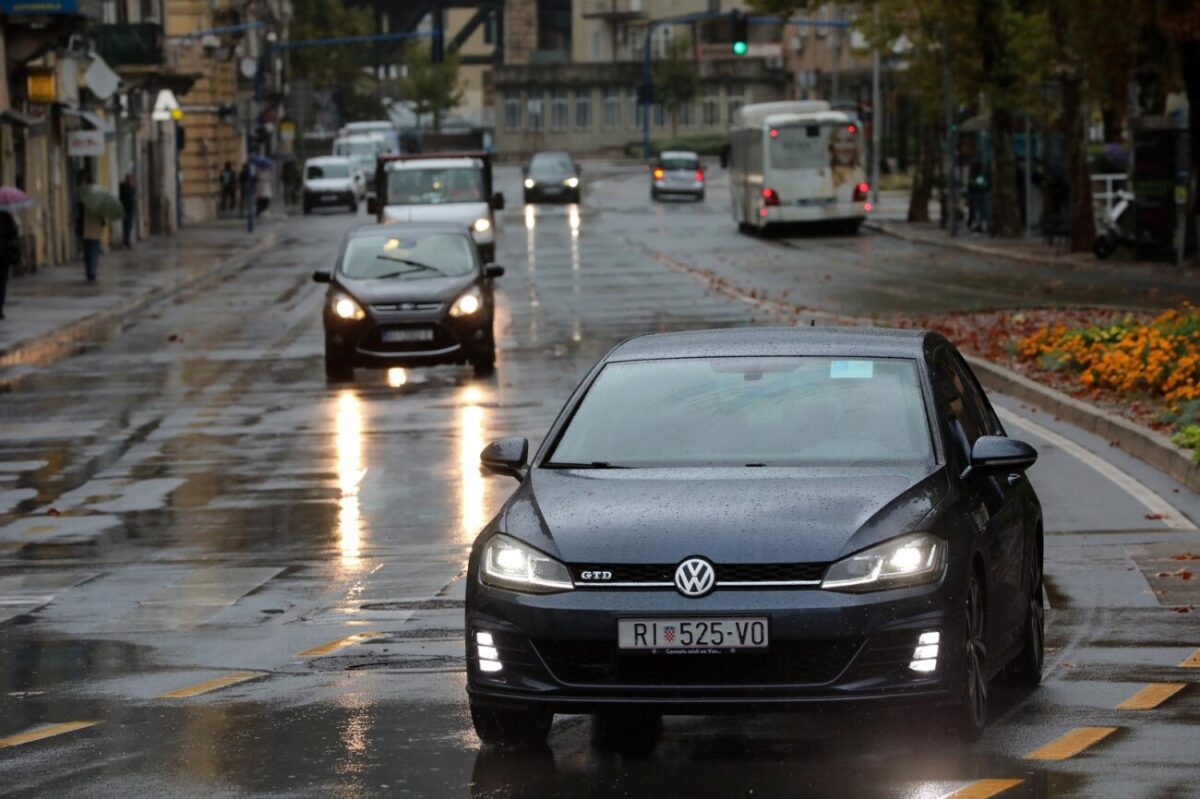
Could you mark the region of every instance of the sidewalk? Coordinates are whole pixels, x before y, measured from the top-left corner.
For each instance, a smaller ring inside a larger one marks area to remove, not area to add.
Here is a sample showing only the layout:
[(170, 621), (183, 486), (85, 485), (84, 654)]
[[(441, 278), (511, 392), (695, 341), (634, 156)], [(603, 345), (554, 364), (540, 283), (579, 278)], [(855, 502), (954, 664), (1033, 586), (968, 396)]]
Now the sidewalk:
[(136, 244), (131, 251), (118, 245), (101, 256), (97, 283), (86, 283), (82, 261), (43, 268), (35, 273), (10, 278), (4, 319), (0, 320), (0, 368), (50, 362), (95, 337), (128, 314), (187, 289), (227, 269), (235, 268), (269, 247), (277, 240), (281, 218), (261, 220), (253, 234), (246, 233), (244, 221), (231, 219), (185, 227), (172, 236), (156, 236)]

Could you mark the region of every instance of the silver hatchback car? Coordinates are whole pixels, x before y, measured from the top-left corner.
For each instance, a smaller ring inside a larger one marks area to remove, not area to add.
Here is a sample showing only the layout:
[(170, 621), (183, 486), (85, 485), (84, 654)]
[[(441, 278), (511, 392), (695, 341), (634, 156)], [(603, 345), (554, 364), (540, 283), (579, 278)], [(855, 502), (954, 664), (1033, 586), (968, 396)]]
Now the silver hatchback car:
[(663, 151), (652, 168), (651, 177), (651, 199), (656, 200), (666, 195), (686, 195), (702, 202), (705, 195), (705, 174), (698, 154), (690, 151)]

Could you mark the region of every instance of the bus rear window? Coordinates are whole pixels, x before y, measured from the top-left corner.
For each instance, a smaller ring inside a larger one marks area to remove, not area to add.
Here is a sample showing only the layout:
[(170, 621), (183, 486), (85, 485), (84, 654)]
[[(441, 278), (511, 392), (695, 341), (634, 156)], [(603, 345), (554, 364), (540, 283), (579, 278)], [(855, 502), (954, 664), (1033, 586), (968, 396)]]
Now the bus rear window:
[(773, 127), (769, 136), (769, 162), (772, 169), (816, 169), (834, 166), (848, 167), (858, 165), (858, 136), (843, 124), (816, 124)]

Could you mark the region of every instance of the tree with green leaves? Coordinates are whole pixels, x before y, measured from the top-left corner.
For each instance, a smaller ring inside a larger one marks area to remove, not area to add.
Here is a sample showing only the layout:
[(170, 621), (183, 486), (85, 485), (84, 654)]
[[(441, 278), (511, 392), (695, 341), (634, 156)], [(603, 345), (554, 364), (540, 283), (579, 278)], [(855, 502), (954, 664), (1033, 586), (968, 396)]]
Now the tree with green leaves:
[(699, 80), (697, 67), (693, 60), (689, 41), (681, 38), (671, 39), (665, 58), (655, 62), (653, 68), (653, 89), (655, 101), (665, 108), (670, 117), (672, 137), (677, 136), (678, 114), (685, 105), (693, 102), (699, 93)]
[(445, 55), (441, 63), (433, 63), (431, 46), (427, 44), (409, 44), (405, 51), (403, 76), (397, 81), (401, 99), (411, 103), (414, 111), (419, 117), (428, 114), (433, 116), (434, 133), (440, 133), (442, 114), (458, 106), (462, 102), (463, 93), (459, 87), (459, 57), (457, 53)]
[[(289, 37), (294, 41), (365, 35), (374, 33), (372, 11), (365, 7), (351, 7), (339, 0), (291, 0), (292, 16), (289, 28)], [(340, 46), (323, 46), (292, 50), (289, 56), (289, 70), (295, 78), (309, 81), (315, 89), (351, 86), (364, 76), (362, 56), (354, 47)]]

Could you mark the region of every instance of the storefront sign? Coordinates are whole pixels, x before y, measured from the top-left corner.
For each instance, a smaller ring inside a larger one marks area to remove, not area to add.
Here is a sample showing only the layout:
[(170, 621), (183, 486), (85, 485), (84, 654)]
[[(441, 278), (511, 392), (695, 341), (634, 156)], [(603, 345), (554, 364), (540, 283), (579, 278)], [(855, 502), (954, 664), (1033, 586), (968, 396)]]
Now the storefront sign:
[(104, 132), (99, 130), (77, 130), (68, 132), (67, 137), (68, 155), (72, 157), (97, 157), (102, 155), (104, 150)]
[(77, 12), (77, 0), (0, 0), (0, 12), (10, 15), (40, 15), (73, 14)]

